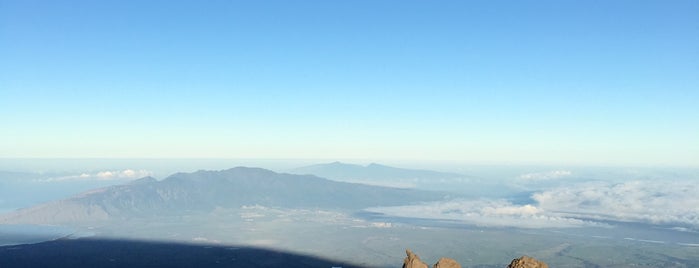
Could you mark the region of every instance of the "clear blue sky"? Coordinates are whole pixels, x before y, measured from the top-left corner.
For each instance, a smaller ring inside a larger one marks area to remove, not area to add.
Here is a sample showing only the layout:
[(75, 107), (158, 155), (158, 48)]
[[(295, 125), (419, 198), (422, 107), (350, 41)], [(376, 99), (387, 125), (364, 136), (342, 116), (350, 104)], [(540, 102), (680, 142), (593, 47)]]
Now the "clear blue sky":
[(181, 157), (451, 160), (467, 163), (534, 163), (668, 165), (699, 166), (699, 1), (224, 1), (0, 1), (0, 157)]

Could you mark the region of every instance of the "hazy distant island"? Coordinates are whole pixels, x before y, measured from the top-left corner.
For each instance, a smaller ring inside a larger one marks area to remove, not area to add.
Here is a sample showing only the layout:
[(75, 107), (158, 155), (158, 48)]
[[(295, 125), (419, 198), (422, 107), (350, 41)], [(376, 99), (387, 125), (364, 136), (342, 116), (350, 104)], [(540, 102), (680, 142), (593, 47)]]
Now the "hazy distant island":
[(448, 184), (465, 183), (470, 182), (473, 178), (462, 174), (429, 170), (398, 168), (376, 163), (371, 163), (365, 166), (340, 162), (336, 161), (331, 163), (319, 164), (301, 167), (290, 170), (289, 172), (295, 174), (311, 174), (335, 180), (368, 184), (374, 184), (405, 188), (413, 188), (430, 189)]

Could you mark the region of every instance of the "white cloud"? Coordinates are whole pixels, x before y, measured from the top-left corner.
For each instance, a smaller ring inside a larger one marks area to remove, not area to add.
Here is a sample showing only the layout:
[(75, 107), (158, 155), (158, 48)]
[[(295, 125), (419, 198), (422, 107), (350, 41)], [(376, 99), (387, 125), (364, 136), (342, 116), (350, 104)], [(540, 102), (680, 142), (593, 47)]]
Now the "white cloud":
[(40, 180), (46, 182), (68, 181), (87, 180), (101, 180), (105, 181), (110, 180), (127, 180), (136, 179), (152, 175), (152, 172), (146, 170), (142, 170), (124, 169), (126, 170), (105, 171), (101, 171), (93, 173), (82, 173), (78, 175), (73, 175), (57, 177), (53, 177), (46, 179)]
[(690, 180), (668, 180), (662, 181), (652, 180), (617, 182), (589, 182), (566, 185), (538, 192), (532, 195), (533, 202), (529, 204), (517, 205), (502, 199), (460, 200), (426, 203), (417, 205), (389, 207), (375, 207), (367, 210), (393, 216), (432, 219), (456, 220), (469, 224), (483, 226), (533, 228), (597, 226), (610, 226), (605, 221), (635, 222), (674, 226), (678, 230), (697, 232), (699, 228), (699, 182)]
[(494, 200), (482, 199), (480, 200), (456, 200), (426, 203), (418, 205), (368, 208), (367, 211), (382, 213), (393, 216), (429, 219), (455, 220), (474, 225), (488, 227), (508, 227), (531, 228), (556, 228), (590, 226), (604, 226), (598, 223), (549, 214), (544, 210), (531, 204), (523, 205), (516, 205), (504, 200)]
[(570, 176), (574, 173), (573, 172), (568, 170), (552, 170), (554, 171), (540, 172), (523, 174), (519, 176), (519, 179), (525, 181), (536, 181), (549, 180), (558, 179)]
[(699, 182), (693, 181), (667, 181), (634, 181), (619, 183), (600, 182), (579, 184), (565, 187), (560, 187), (534, 194), (532, 197), (542, 209), (570, 217), (588, 218), (595, 219), (640, 222), (659, 224), (677, 224), (690, 225), (699, 229)]

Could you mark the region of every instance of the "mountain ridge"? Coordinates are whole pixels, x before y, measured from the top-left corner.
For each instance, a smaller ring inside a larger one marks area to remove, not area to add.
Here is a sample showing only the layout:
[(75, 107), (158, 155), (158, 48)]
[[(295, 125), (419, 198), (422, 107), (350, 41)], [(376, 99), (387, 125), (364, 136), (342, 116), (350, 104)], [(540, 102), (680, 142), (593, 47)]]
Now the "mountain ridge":
[(462, 174), (429, 170), (421, 169), (411, 169), (394, 167), (376, 163), (371, 163), (365, 166), (334, 161), (336, 162), (318, 164), (300, 167), (287, 171), (293, 174), (310, 174), (338, 181), (351, 182), (405, 188), (419, 188), (433, 190), (445, 190), (436, 186), (436, 183), (459, 183), (470, 182), (473, 178)]
[(260, 168), (237, 167), (229, 169), (215, 171), (201, 170), (190, 173), (176, 173), (162, 180), (147, 177), (125, 184), (90, 190), (66, 199), (58, 200), (19, 210), (0, 216), (0, 223), (36, 223), (45, 224), (108, 220), (112, 218), (146, 217), (153, 215), (177, 215), (189, 211), (208, 212), (217, 207), (236, 208), (245, 205), (260, 205), (273, 207), (346, 209), (353, 210), (374, 206), (403, 204), (411, 202), (439, 200), (443, 197), (441, 193), (367, 185), (334, 181), (311, 175), (298, 175), (275, 172)]

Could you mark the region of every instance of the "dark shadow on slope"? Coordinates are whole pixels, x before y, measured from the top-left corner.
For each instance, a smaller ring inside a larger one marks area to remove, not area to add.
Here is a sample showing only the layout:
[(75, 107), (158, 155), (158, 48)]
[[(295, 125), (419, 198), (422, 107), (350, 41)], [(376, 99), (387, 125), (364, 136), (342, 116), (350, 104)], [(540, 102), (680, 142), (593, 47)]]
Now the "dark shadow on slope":
[(127, 240), (119, 240), (88, 238), (79, 239), (61, 239), (34, 244), (8, 246), (0, 247), (0, 267), (6, 268), (13, 267), (151, 267), (298, 267), (363, 267), (343, 262), (275, 250), (243, 246), (229, 246), (192, 244)]

